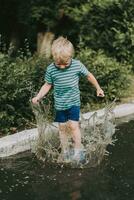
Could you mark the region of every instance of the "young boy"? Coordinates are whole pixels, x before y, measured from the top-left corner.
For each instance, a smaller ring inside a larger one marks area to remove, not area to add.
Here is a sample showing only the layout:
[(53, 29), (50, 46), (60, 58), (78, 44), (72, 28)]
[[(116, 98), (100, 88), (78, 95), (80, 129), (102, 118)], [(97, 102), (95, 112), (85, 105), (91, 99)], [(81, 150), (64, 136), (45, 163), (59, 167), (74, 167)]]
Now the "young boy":
[(93, 74), (89, 72), (85, 66), (78, 60), (72, 58), (74, 53), (74, 49), (72, 43), (64, 37), (60, 37), (53, 41), (52, 48), (52, 54), (54, 62), (50, 64), (47, 68), (45, 78), (45, 84), (41, 88), (37, 96), (32, 99), (32, 103), (36, 104), (47, 94), (53, 86), (54, 92), (54, 99), (56, 112), (56, 116), (55, 121), (59, 123), (59, 134), (62, 147), (63, 155), (65, 161), (70, 157), (67, 147), (67, 140), (66, 125), (69, 126), (72, 133), (72, 138), (74, 142), (74, 153), (71, 159), (80, 162), (84, 159), (84, 152), (82, 149), (81, 140), (81, 136), (79, 124), (80, 104), (79, 78), (81, 75), (86, 77), (93, 85), (96, 89), (98, 96), (104, 97), (104, 92), (103, 92)]

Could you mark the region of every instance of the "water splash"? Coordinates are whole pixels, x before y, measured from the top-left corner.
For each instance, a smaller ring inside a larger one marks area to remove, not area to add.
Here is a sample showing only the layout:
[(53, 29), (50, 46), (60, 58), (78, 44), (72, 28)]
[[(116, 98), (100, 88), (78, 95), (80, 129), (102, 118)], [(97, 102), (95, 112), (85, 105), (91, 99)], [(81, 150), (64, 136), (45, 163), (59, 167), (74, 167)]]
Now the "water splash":
[[(38, 159), (42, 160), (45, 163), (43, 164), (47, 164), (60, 165), (61, 167), (65, 166), (76, 167), (93, 167), (99, 165), (102, 160), (104, 156), (104, 155), (108, 155), (107, 146), (109, 144), (114, 144), (114, 141), (112, 137), (115, 132), (115, 119), (113, 111), (114, 103), (114, 102), (107, 106), (105, 108), (101, 114), (101, 116), (98, 116), (97, 112), (94, 112), (88, 119), (84, 119), (83, 115), (81, 115), (80, 127), (81, 129), (82, 139), (82, 143), (84, 147), (86, 154), (86, 161), (84, 164), (80, 164), (72, 162), (66, 163), (63, 161), (62, 156), (60, 142), (59, 138), (57, 125), (53, 123), (51, 123), (50, 112), (50, 106), (47, 105), (47, 106), (42, 103), (44, 102), (40, 102), (40, 104), (32, 106), (36, 119), (37, 123), (39, 136), (36, 144), (33, 149)], [(68, 150), (72, 150), (73, 146), (73, 142), (71, 137), (70, 130), (68, 127), (66, 130), (68, 137)]]

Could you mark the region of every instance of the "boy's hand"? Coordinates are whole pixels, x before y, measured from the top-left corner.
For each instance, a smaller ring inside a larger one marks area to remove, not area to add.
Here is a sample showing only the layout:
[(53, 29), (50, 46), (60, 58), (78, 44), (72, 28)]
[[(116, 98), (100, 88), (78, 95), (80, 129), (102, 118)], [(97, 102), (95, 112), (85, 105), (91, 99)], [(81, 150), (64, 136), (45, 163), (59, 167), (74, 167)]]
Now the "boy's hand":
[(33, 97), (35, 98), (32, 98), (32, 103), (34, 104), (38, 104), (39, 103), (39, 99), (37, 97)]
[(104, 97), (105, 95), (104, 96), (104, 91), (100, 88), (98, 88), (97, 91), (97, 96), (100, 97)]

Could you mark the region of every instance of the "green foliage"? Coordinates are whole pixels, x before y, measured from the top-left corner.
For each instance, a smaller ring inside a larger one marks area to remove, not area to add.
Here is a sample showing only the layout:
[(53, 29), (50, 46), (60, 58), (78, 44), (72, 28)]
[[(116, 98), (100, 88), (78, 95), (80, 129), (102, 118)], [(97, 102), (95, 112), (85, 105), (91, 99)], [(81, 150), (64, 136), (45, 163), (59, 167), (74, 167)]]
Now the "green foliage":
[(27, 124), (27, 126), (30, 119), (31, 121), (33, 117), (31, 108), (29, 100), (35, 95), (35, 91), (38, 91), (42, 84), (43, 84), (44, 74), (44, 70), (48, 63), (48, 61), (46, 61), (40, 58), (34, 57), (29, 57), (31, 58), (22, 57), (24, 58), (19, 57), (15, 59), (11, 59), (8, 55), (0, 54), (0, 83), (1, 87), (0, 94), (1, 98), (0, 99), (0, 113), (1, 131), (4, 132), (8, 132), (10, 129), (10, 132), (15, 129), (14, 127), (22, 128), (23, 126)]
[[(31, 47), (34, 51), (36, 48), (35, 42), (36, 44), (37, 33), (41, 31), (52, 31), (56, 35), (64, 35), (68, 37), (74, 43), (76, 48), (78, 44), (79, 39), (82, 41), (85, 47), (89, 47), (97, 51), (102, 48), (107, 56), (115, 57), (122, 62), (126, 61), (132, 64), (134, 63), (134, 1), (132, 0), (73, 0), (69, 1), (65, 0), (59, 0), (58, 2), (46, 0), (34, 0), (24, 1), (12, 0), (14, 1), (7, 0), (6, 1), (1, 0), (0, 5), (0, 11), (1, 15), (0, 22), (1, 22), (0, 33), (4, 33), (8, 38), (8, 42), (11, 35), (16, 33), (16, 37), (20, 38), (22, 47), (24, 38), (28, 38), (30, 42)], [(12, 26), (13, 23), (16, 26)]]
[(94, 88), (88, 85), (87, 81), (84, 79), (82, 79), (81, 84), (81, 90), (82, 106), (85, 106), (85, 104), (90, 104), (93, 102), (97, 102), (102, 101), (106, 102), (110, 100), (110, 101), (114, 99), (120, 100), (120, 98), (125, 92), (129, 85), (129, 80), (128, 75), (130, 72), (132, 66), (127, 64), (122, 64), (116, 61), (116, 60), (106, 56), (103, 51), (100, 51), (96, 52), (88, 48), (84, 48), (86, 49), (81, 49), (78, 54), (78, 58), (82, 61), (89, 70), (90, 72), (94, 74), (105, 93), (105, 97), (104, 99), (96, 97), (96, 92)]
[(77, 7), (68, 7), (66, 12), (69, 17), (74, 21), (75, 26), (77, 29), (76, 33), (79, 37), (85, 47), (89, 47), (97, 51), (102, 48), (108, 56), (116, 57), (121, 62), (127, 61), (129, 63), (133, 64), (134, 56), (133, 52), (134, 52), (134, 0), (127, 1), (121, 0), (114, 0), (108, 1), (106, 0), (102, 1), (94, 0), (92, 1), (87, 1), (83, 3)]

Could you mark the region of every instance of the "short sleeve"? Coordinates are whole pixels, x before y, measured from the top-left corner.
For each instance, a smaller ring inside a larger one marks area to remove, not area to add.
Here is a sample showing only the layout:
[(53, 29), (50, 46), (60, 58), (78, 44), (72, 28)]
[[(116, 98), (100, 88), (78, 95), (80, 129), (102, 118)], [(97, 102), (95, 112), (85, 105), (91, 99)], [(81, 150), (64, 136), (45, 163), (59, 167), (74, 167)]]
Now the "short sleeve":
[(80, 62), (80, 70), (79, 75), (83, 76), (87, 76), (90, 72), (88, 70), (85, 66), (85, 65)]
[(52, 84), (53, 83), (51, 74), (49, 69), (47, 68), (45, 75), (45, 80), (48, 84)]

